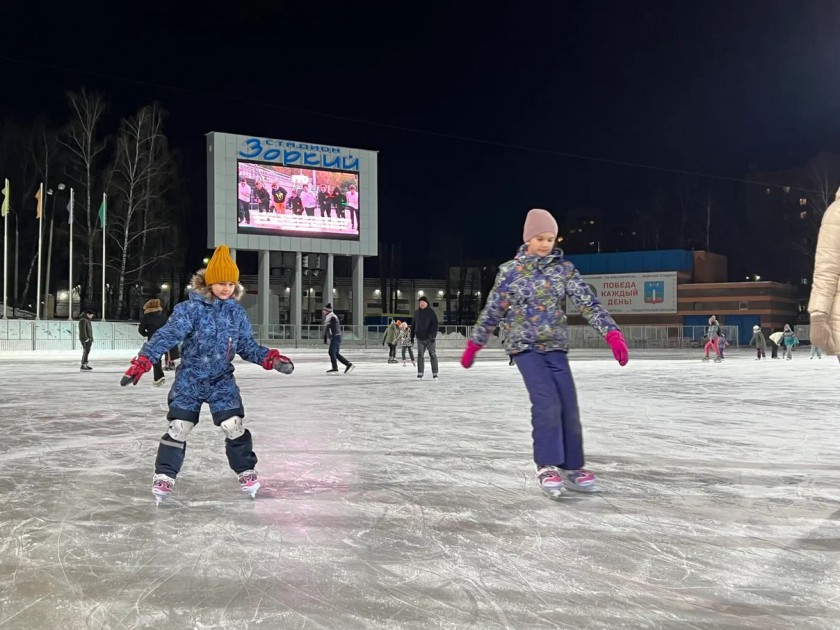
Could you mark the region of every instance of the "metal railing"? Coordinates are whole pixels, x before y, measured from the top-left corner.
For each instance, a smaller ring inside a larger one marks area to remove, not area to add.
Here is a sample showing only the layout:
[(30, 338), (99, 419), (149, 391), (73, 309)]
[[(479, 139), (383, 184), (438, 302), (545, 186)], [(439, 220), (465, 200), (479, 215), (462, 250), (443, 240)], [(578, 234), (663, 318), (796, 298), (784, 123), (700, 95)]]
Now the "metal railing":
[[(0, 320), (0, 351), (50, 351), (79, 349), (77, 321), (57, 320)], [(702, 346), (705, 342), (704, 336), (706, 328), (699, 326), (640, 326), (623, 326), (622, 330), (630, 348), (689, 348)], [(302, 325), (300, 338), (294, 338), (294, 328), (291, 324), (254, 325), (254, 337), (263, 345), (285, 348), (323, 348), (323, 325)], [(107, 350), (127, 350), (139, 348), (145, 340), (138, 334), (137, 323), (91, 321), (96, 348)], [(375, 349), (382, 347), (386, 326), (349, 326), (342, 326), (342, 345), (352, 348)], [(473, 326), (439, 326), (437, 349), (462, 349), (473, 332)], [(569, 326), (571, 348), (594, 348), (605, 347), (601, 336), (589, 326)], [(733, 326), (722, 326), (722, 330), (733, 348), (738, 348), (738, 329)], [(486, 348), (502, 348), (502, 343), (495, 334), (488, 342)]]

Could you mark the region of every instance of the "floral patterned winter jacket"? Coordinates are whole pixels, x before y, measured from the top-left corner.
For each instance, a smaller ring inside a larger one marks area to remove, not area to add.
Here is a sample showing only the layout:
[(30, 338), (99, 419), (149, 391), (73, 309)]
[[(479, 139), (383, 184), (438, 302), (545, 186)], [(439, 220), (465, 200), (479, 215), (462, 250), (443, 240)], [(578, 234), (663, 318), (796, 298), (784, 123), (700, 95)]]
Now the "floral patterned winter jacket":
[(564, 298), (569, 297), (590, 325), (603, 336), (619, 328), (608, 312), (603, 308), (591, 289), (584, 281), (573, 264), (563, 258), (563, 250), (557, 249), (543, 258), (527, 255), (523, 244), (514, 260), (502, 264), (486, 305), (478, 320), (471, 340), (483, 347), (497, 325), (504, 319), (509, 326), (509, 353), (517, 353), (530, 350), (542, 351), (569, 350), (569, 335), (566, 314), (563, 307)]

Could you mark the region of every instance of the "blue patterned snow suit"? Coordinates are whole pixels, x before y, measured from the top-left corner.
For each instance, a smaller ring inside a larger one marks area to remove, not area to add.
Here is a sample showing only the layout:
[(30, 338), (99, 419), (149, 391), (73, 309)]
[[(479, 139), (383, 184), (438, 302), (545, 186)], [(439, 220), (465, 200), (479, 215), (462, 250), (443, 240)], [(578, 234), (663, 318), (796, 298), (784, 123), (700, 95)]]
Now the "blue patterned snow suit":
[(514, 260), (502, 264), (486, 305), (475, 327), (471, 340), (483, 347), (496, 327), (503, 319), (508, 326), (508, 348), (524, 380), (532, 405), (531, 415), (534, 460), (537, 467), (554, 466), (570, 470), (581, 469), (584, 465), (583, 439), (575, 387), (568, 362), (569, 334), (563, 299), (569, 297), (592, 327), (602, 335), (619, 328), (571, 262), (564, 260), (562, 251), (557, 249), (543, 258), (526, 254), (526, 245), (522, 245)]
[[(258, 364), (263, 363), (269, 349), (259, 345), (254, 339), (251, 325), (245, 310), (238, 302), (244, 290), (239, 286), (232, 299), (218, 300), (204, 282), (202, 271), (193, 276), (190, 299), (176, 305), (166, 324), (141, 348), (139, 355), (147, 357), (152, 363), (157, 363), (169, 348), (181, 343), (181, 362), (177, 368), (175, 380), (168, 397), (169, 408), (167, 420), (184, 420), (197, 424), (202, 404), (208, 403), (215, 426), (234, 416), (245, 417), (244, 408), (234, 376), (232, 361), (237, 353), (245, 360)], [(175, 440), (167, 432), (161, 440), (155, 472), (175, 477), (182, 466), (186, 443)], [(247, 429), (244, 435), (234, 440), (226, 439), (226, 448), (230, 465), (236, 473), (255, 468), (256, 455), (251, 451), (251, 434)]]

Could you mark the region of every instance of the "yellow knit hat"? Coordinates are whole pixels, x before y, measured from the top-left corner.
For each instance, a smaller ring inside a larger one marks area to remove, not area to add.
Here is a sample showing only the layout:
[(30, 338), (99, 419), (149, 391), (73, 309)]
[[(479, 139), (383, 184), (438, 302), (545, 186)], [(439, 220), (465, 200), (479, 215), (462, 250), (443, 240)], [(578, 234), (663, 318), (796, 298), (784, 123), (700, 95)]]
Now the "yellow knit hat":
[(206, 268), (205, 277), (205, 282), (209, 285), (224, 282), (229, 282), (238, 283), (239, 279), (239, 269), (231, 256), (227, 245), (220, 245), (216, 249), (209, 263)]

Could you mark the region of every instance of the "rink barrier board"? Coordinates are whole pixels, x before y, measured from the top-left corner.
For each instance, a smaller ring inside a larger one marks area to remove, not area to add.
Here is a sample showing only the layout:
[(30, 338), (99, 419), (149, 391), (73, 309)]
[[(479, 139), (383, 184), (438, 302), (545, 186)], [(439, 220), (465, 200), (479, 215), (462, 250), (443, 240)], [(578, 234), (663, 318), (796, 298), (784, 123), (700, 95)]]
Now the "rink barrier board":
[[(78, 339), (78, 320), (15, 320), (0, 320), (0, 351), (57, 351), (81, 349)], [(679, 349), (702, 347), (704, 342), (705, 326), (622, 326), (622, 331), (630, 348)], [(302, 326), (300, 338), (294, 338), (294, 327), (289, 324), (254, 325), (254, 336), (262, 345), (289, 348), (323, 348), (323, 328), (321, 324)], [(139, 335), (137, 322), (104, 322), (93, 320), (92, 325), (96, 349), (123, 350), (139, 349), (146, 340)], [(342, 346), (349, 348), (375, 349), (381, 347), (386, 326), (343, 326), (342, 331)], [(473, 332), (473, 326), (440, 326), (436, 345), (441, 350), (462, 349)], [(599, 348), (605, 346), (602, 337), (589, 326), (569, 326), (570, 344), (572, 348)], [(732, 348), (739, 347), (736, 326), (721, 326)], [(504, 346), (498, 336), (494, 334), (486, 345), (487, 349), (498, 349)], [(796, 332), (800, 340), (808, 340), (808, 326), (796, 326)]]

